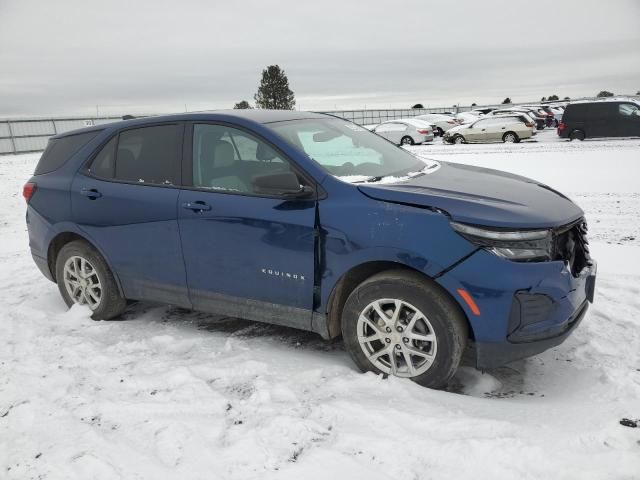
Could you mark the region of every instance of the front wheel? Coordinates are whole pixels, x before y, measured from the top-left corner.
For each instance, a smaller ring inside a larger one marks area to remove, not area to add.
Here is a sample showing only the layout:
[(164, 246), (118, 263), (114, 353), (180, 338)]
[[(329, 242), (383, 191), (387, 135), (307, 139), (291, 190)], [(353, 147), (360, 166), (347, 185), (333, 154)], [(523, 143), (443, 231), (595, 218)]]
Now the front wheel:
[(465, 140), (463, 136), (459, 135), (455, 135), (453, 139), (453, 143), (456, 144), (461, 144), (465, 143)]
[(468, 335), (466, 321), (460, 308), (442, 288), (413, 272), (399, 270), (376, 274), (358, 286), (347, 299), (342, 316), (342, 330), (345, 346), (360, 370), (407, 378), (429, 388), (442, 388), (446, 386), (458, 367)]
[(513, 132), (506, 132), (503, 136), (503, 142), (506, 143), (518, 143), (520, 140), (517, 134)]
[(402, 145), (414, 145), (414, 141), (412, 137), (408, 136), (403, 136), (400, 143)]
[(87, 305), (92, 311), (92, 319), (97, 320), (105, 320), (113, 318), (121, 314), (126, 307), (126, 300), (121, 296), (114, 278), (104, 259), (94, 248), (84, 241), (73, 241), (63, 246), (56, 259), (56, 279), (59, 290), (66, 304), (70, 307), (74, 304)]

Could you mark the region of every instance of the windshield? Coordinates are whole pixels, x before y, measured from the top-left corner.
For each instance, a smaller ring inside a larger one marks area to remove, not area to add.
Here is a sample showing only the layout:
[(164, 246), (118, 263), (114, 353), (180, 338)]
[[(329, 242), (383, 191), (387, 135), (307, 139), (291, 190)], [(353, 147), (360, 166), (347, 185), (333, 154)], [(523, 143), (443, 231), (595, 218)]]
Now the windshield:
[(366, 129), (348, 121), (334, 118), (320, 119), (292, 120), (267, 124), (266, 126), (280, 135), (295, 146), (302, 149), (311, 158), (323, 167), (326, 171), (342, 180), (354, 183), (380, 181), (384, 179), (401, 181), (406, 178), (434, 170), (439, 166), (437, 162), (419, 159), (408, 152)]

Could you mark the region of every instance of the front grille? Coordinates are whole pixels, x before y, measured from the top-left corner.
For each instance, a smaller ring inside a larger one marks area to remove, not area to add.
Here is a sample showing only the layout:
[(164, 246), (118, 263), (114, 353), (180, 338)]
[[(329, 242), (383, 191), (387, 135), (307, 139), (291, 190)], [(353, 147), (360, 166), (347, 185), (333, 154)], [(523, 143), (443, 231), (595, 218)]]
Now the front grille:
[(567, 262), (572, 274), (577, 277), (583, 269), (592, 263), (589, 251), (589, 247), (587, 237), (587, 225), (585, 219), (581, 219), (573, 224), (558, 228), (553, 231), (552, 260), (561, 260)]

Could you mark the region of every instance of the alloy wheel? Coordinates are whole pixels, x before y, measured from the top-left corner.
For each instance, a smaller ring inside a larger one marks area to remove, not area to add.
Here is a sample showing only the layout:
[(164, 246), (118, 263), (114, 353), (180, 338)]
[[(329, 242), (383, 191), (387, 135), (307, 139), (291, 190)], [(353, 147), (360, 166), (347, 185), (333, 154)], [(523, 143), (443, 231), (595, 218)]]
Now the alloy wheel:
[(95, 310), (99, 307), (102, 296), (102, 284), (95, 268), (88, 260), (80, 256), (70, 256), (64, 264), (63, 275), (63, 281), (66, 289), (73, 302), (79, 304), (87, 305), (91, 310)]
[(367, 359), (377, 368), (384, 373), (402, 377), (414, 377), (422, 374), (430, 368), (435, 358), (437, 351), (437, 340), (433, 327), (427, 318), (419, 309), (405, 301), (397, 299), (380, 299), (372, 302), (360, 313), (357, 323), (357, 332), (358, 342)]

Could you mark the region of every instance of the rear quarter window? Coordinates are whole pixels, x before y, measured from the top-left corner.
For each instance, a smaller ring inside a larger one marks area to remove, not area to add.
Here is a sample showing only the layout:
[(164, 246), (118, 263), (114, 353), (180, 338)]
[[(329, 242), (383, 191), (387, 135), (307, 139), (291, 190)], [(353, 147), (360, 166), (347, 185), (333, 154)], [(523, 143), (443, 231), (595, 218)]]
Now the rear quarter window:
[(34, 175), (38, 175), (52, 172), (60, 168), (70, 158), (99, 133), (100, 131), (89, 132), (52, 139), (48, 142), (47, 146), (38, 163), (35, 170)]

